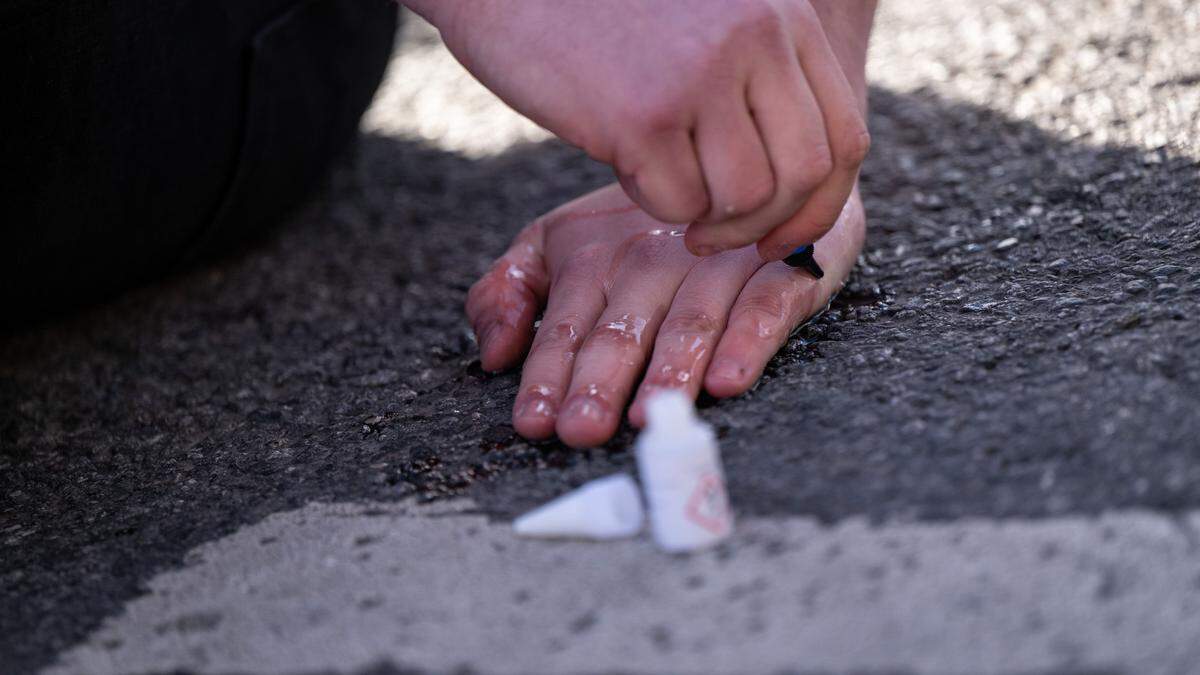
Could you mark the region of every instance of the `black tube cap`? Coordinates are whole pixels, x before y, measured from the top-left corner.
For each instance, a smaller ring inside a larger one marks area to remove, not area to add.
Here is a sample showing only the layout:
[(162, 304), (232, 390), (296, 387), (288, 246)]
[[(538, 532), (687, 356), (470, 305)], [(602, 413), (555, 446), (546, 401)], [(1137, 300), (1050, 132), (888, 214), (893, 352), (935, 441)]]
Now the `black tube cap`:
[(814, 258), (815, 247), (812, 244), (799, 247), (792, 252), (783, 262), (789, 266), (795, 268), (803, 269), (811, 274), (817, 279), (823, 278), (824, 272)]

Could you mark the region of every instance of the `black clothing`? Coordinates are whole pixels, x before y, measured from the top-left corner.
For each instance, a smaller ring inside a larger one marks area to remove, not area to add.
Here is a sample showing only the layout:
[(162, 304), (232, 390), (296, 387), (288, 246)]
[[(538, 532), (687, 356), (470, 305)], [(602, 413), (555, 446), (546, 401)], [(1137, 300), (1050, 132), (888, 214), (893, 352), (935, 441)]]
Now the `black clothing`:
[(102, 296), (161, 274), (207, 250), (276, 222), (315, 185), (336, 153), (351, 139), (389, 60), (398, 11), (392, 0), (11, 0), (0, 7), (0, 115), (0, 153), (4, 167), (0, 237), (0, 297), (7, 322), (19, 311), (38, 311)]

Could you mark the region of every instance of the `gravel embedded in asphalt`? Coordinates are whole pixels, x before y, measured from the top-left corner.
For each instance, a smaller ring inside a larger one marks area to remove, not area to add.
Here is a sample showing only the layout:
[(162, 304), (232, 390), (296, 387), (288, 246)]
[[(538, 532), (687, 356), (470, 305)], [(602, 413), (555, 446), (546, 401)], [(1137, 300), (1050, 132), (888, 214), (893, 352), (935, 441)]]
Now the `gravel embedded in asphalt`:
[[(1200, 505), (1200, 334), (1195, 317), (1200, 307), (1200, 83), (1200, 8), (1189, 2), (927, 3), (899, 0), (885, 4), (871, 58), (873, 151), (862, 178), (870, 236), (859, 267), (829, 311), (799, 331), (747, 397), (705, 405), (704, 416), (720, 429), (732, 501), (741, 514), (764, 517), (806, 516), (831, 524), (856, 516), (887, 522), (1080, 515), (1135, 507), (1176, 514)], [(507, 418), (518, 377), (483, 374), (460, 308), (467, 288), (521, 225), (540, 213), (610, 179), (606, 169), (500, 114), (415, 23), (408, 28), (390, 78), (365, 123), (365, 135), (309, 206), (262, 243), (71, 317), (0, 337), (0, 633), (0, 661), (20, 673), (45, 665), (139, 595), (155, 573), (185, 565), (186, 551), (269, 516), (317, 500), (358, 501), (469, 496), (491, 515), (506, 518), (590, 478), (633, 467), (628, 429), (605, 447), (585, 452), (515, 438)]]

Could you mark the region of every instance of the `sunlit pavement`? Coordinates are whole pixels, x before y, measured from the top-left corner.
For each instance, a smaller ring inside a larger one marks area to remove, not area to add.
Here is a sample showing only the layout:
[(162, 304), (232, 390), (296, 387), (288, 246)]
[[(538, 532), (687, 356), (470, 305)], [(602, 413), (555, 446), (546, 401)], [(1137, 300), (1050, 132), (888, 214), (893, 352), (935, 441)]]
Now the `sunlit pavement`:
[(870, 233), (860, 266), (830, 312), (798, 333), (751, 395), (703, 407), (720, 434), (738, 528), (728, 544), (687, 558), (661, 554), (644, 538), (609, 544), (517, 540), (508, 528), (511, 517), (587, 479), (632, 467), (627, 429), (608, 447), (585, 452), (519, 440), (506, 422), (517, 378), (482, 374), (460, 309), (465, 289), (528, 218), (610, 178), (606, 172), (513, 115), (467, 79), (426, 28), (410, 20), (358, 146), (307, 210), (262, 246), (54, 324), (0, 339), (0, 673), (69, 673), (998, 673), (1188, 673), (1200, 671), (1200, 335), (1193, 318), (1200, 309), (1200, 82), (1200, 6), (1190, 2), (929, 3), (885, 0), (871, 59), (874, 149), (863, 182)]

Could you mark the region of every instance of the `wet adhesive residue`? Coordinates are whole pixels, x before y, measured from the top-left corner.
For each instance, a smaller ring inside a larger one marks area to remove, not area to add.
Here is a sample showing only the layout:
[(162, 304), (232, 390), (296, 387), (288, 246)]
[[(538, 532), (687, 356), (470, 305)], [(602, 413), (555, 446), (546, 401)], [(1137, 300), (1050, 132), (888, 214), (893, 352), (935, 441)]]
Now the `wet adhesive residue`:
[(493, 274), (502, 277), (508, 282), (516, 281), (520, 283), (496, 283), (497, 293), (493, 300), (494, 310), (490, 313), (494, 323), (512, 328), (519, 327), (523, 321), (528, 321), (528, 316), (534, 309), (532, 305), (532, 294), (530, 290), (533, 272), (508, 260), (501, 260), (493, 270)]
[(609, 397), (608, 392), (596, 384), (589, 384), (580, 392), (573, 396), (569, 408), (569, 414), (600, 423), (604, 422), (611, 407), (608, 401)]
[(644, 329), (648, 323), (648, 319), (641, 317), (636, 317), (627, 313), (619, 318), (609, 322), (600, 327), (597, 331), (608, 331), (615, 339), (632, 341), (634, 346), (641, 346)]
[(635, 233), (621, 242), (612, 255), (610, 266), (605, 279), (605, 288), (610, 289), (625, 265), (635, 264), (644, 269), (655, 269), (661, 265), (679, 263), (678, 259), (673, 262), (672, 258), (684, 250), (681, 239), (686, 235), (686, 230), (657, 228)]
[[(699, 370), (708, 350), (703, 336), (695, 334), (679, 334), (669, 345), (662, 345), (658, 348), (664, 349), (662, 357), (666, 362), (651, 374), (651, 384), (660, 387), (684, 387), (694, 378), (699, 376)], [(701, 319), (707, 320), (706, 315), (701, 315)]]
[(522, 401), (517, 411), (517, 417), (534, 417), (553, 418), (557, 415), (559, 397), (557, 389), (543, 384), (529, 386), (523, 393)]

